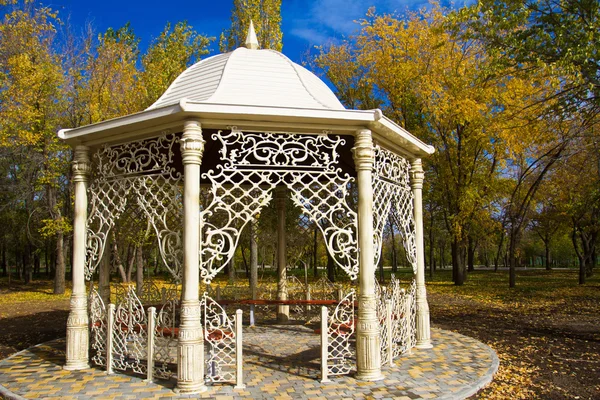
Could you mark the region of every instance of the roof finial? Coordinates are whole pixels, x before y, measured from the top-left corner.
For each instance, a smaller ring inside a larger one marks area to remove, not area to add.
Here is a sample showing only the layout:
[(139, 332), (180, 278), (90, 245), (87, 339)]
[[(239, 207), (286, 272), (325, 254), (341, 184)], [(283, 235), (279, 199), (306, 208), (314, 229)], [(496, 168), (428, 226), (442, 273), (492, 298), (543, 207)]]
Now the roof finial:
[(254, 28), (252, 20), (250, 20), (250, 23), (245, 43), (246, 48), (250, 49), (255, 50), (259, 48), (259, 44), (257, 38)]

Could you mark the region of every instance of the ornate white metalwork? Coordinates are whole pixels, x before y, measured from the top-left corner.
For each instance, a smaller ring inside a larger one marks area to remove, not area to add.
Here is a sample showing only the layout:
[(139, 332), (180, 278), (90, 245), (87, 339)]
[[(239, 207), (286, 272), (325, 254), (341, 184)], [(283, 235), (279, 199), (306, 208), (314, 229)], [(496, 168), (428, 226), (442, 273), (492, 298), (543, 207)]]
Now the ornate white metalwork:
[(410, 184), (410, 164), (408, 160), (376, 144), (375, 149), (375, 160), (373, 170), (373, 211), (375, 242), (375, 258), (374, 265), (378, 265), (381, 254), (384, 228), (390, 216), (395, 224), (400, 230), (403, 240), (403, 244), (406, 251), (407, 257), (413, 268), (413, 272), (416, 273), (416, 248), (412, 190)]
[(113, 351), (114, 355), (113, 368), (119, 370), (124, 370), (131, 369), (134, 373), (146, 374), (147, 366), (145, 361), (147, 352), (147, 317), (142, 304), (136, 294), (134, 287), (129, 287), (124, 301), (117, 306), (115, 314), (113, 333)]
[(93, 288), (90, 293), (88, 302), (89, 306), (90, 338), (91, 347), (93, 352), (91, 358), (95, 365), (100, 366), (106, 366), (106, 351), (107, 323), (107, 312), (106, 307), (96, 288)]
[(349, 293), (342, 299), (330, 315), (328, 323), (328, 349), (327, 366), (328, 368), (328, 376), (349, 374), (354, 366), (353, 358), (354, 352), (351, 346), (350, 340), (355, 331), (355, 313), (354, 315), (355, 292), (352, 288)]
[(313, 283), (309, 285), (311, 294), (311, 298), (317, 300), (334, 300), (337, 298), (337, 294), (338, 286), (331, 282), (326, 276), (323, 276)]
[(159, 304), (162, 300), (161, 291), (154, 281), (149, 279), (145, 279), (143, 283), (139, 296), (140, 300), (143, 304)]
[(236, 356), (234, 323), (226, 313), (225, 309), (221, 306), (204, 292), (201, 302), (202, 317), (204, 320), (204, 332), (205, 340), (209, 345), (209, 355), (206, 361), (206, 379), (215, 382), (220, 382), (235, 381), (236, 377)]
[(93, 157), (94, 164), (93, 175), (88, 191), (90, 208), (88, 220), (85, 275), (90, 280), (105, 251), (109, 234), (119, 220), (130, 215), (135, 216), (134, 220), (143, 222), (144, 226), (151, 227), (156, 235), (162, 260), (177, 281), (179, 279), (183, 253), (181, 236), (182, 217), (181, 174), (176, 171), (174, 164), (174, 149), (180, 140), (175, 134), (167, 133), (159, 137), (112, 146), (106, 146), (98, 150)]
[(349, 189), (354, 179), (341, 171), (338, 165), (337, 147), (344, 144), (344, 139), (324, 133), (319, 135), (304, 135), (292, 133), (254, 132), (242, 132), (233, 126), (229, 132), (220, 131), (212, 136), (214, 140), (218, 140), (222, 146), (220, 150), (222, 165), (202, 175), (202, 179), (210, 182), (210, 194), (208, 202), (202, 212), (203, 229), (201, 277), (207, 284), (233, 256), (243, 229), (272, 199), (272, 191), (278, 184), (287, 186), (296, 205), (300, 207), (319, 228), (324, 236), (327, 248), (335, 260), (354, 280), (358, 273), (357, 246), (357, 219), (355, 211), (348, 205)]
[(416, 279), (411, 282), (410, 288), (408, 294), (407, 302), (408, 304), (407, 317), (409, 320), (409, 331), (408, 335), (409, 339), (407, 347), (407, 351), (412, 349), (417, 343), (416, 336), (416, 316), (417, 312), (416, 301)]
[[(392, 276), (389, 287), (380, 287), (377, 292), (377, 314), (380, 325), (381, 360), (388, 360), (390, 347), (392, 351), (392, 357), (393, 359), (411, 350), (416, 344), (416, 280), (412, 281), (408, 290), (401, 288), (399, 279)], [(391, 347), (388, 339), (388, 327), (386, 322), (387, 300), (391, 300), (391, 336), (392, 340)]]
[(159, 378), (164, 379), (170, 379), (174, 374), (170, 367), (177, 362), (177, 344), (178, 340), (177, 335), (177, 316), (176, 314), (179, 303), (179, 299), (170, 299), (161, 307), (156, 316), (155, 333), (155, 341), (154, 360), (155, 362), (154, 375)]

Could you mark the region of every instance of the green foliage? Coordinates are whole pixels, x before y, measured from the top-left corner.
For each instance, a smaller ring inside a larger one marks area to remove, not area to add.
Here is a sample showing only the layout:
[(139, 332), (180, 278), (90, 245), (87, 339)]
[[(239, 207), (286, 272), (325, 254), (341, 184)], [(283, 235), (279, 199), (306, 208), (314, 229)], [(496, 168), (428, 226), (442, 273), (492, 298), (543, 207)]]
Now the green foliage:
[(513, 66), (535, 68), (551, 67), (558, 74), (569, 77), (562, 82), (562, 90), (559, 95), (563, 109), (576, 110), (583, 108), (595, 114), (600, 111), (600, 27), (600, 3), (596, 0), (501, 0), (480, 0), (476, 5), (459, 10), (458, 15), (466, 16), (470, 36), (481, 39), (499, 62), (499, 69)]
[(170, 22), (159, 36), (152, 44), (142, 58), (143, 71), (140, 75), (139, 82), (139, 90), (142, 97), (141, 102), (142, 109), (148, 107), (162, 95), (168, 87), (184, 70), (209, 52), (207, 48), (210, 42), (215, 39), (198, 34), (186, 21), (177, 23), (172, 29)]

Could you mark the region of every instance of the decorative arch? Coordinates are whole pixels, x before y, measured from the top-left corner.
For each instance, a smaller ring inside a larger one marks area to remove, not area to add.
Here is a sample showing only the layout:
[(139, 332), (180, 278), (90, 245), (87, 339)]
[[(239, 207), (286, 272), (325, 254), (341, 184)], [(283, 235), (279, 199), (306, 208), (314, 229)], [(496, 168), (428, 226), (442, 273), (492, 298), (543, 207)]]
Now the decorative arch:
[(403, 246), (414, 273), (417, 271), (417, 262), (416, 237), (413, 206), (413, 195), (410, 183), (410, 162), (404, 158), (376, 144), (373, 171), (373, 209), (375, 258), (374, 265), (378, 265), (382, 252), (383, 231), (389, 217), (399, 229), (403, 240)]
[(344, 139), (326, 132), (318, 134), (302, 134), (278, 132), (244, 132), (232, 126), (228, 132), (219, 131), (211, 136), (221, 144), (220, 154), (221, 164), (202, 175), (202, 180), (209, 183), (210, 198), (202, 212), (201, 277), (208, 284), (233, 256), (244, 227), (272, 200), (274, 187), (284, 185), (289, 189), (293, 201), (318, 227), (325, 239), (326, 247), (336, 263), (354, 280), (358, 274), (357, 233), (357, 215), (350, 203), (350, 188), (355, 179), (342, 171), (339, 165), (338, 148), (345, 143)]

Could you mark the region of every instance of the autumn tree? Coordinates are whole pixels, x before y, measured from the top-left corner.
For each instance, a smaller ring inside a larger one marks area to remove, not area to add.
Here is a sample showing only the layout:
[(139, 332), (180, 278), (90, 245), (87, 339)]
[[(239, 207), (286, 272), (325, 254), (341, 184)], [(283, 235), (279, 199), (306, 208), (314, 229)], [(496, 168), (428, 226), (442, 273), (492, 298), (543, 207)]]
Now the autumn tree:
[[(451, 233), (455, 283), (460, 284), (464, 282), (467, 245), (470, 219), (477, 208), (485, 201), (486, 185), (495, 174), (499, 140), (493, 140), (495, 133), (490, 125), (491, 103), (496, 87), (491, 83), (487, 83), (484, 71), (481, 67), (485, 60), (476, 44), (456, 41), (440, 28), (443, 15), (440, 9), (435, 9), (431, 13), (423, 15), (412, 13), (405, 22), (389, 15), (378, 16), (371, 12), (366, 20), (362, 21), (362, 30), (354, 40), (358, 63), (364, 68), (373, 91), (379, 95), (385, 112), (408, 129), (436, 147), (438, 151), (431, 159), (431, 172), (435, 175), (434, 190), (444, 192), (442, 212), (446, 227)], [(333, 57), (322, 55), (318, 58), (325, 61)]]
[(60, 58), (54, 46), (56, 27), (60, 23), (55, 12), (30, 2), (21, 4), (15, 4), (13, 10), (5, 14), (0, 29), (0, 63), (2, 70), (0, 74), (0, 111), (2, 118), (0, 129), (0, 144), (17, 165), (11, 165), (9, 176), (20, 182), (20, 194), (28, 221), (35, 214), (41, 226), (28, 226), (27, 247), (23, 252), (26, 282), (31, 275), (32, 257), (40, 257), (33, 252), (41, 243), (35, 243), (39, 228), (43, 236), (55, 239), (55, 293), (64, 293), (64, 236), (71, 228), (63, 213), (65, 198), (60, 194), (65, 188), (64, 174), (68, 166), (68, 151), (55, 135), (62, 122), (64, 102), (63, 82), (64, 76)]
[[(432, 181), (431, 195), (441, 200), (441, 213), (451, 239), (453, 273), (455, 284), (464, 283), (470, 240), (479, 221), (486, 220), (480, 215), (491, 201), (499, 174), (514, 156), (527, 160), (527, 156), (554, 138), (539, 126), (533, 130), (528, 124), (535, 122), (537, 116), (531, 106), (556, 88), (557, 83), (541, 72), (536, 75), (523, 76), (509, 69), (497, 74), (496, 66), (482, 41), (464, 34), (468, 26), (458, 17), (448, 18), (443, 9), (436, 6), (429, 11), (410, 13), (403, 20), (389, 15), (376, 15), (372, 10), (361, 24), (361, 32), (342, 46), (332, 46), (323, 50), (316, 61), (328, 75), (339, 93), (348, 93), (348, 80), (342, 75), (330, 74), (337, 69), (336, 60), (349, 58), (345, 54), (354, 54), (355, 69), (363, 72), (370, 86), (368, 91), (376, 95), (385, 113), (425, 141), (434, 145), (438, 151), (429, 159), (429, 176)], [(516, 234), (521, 228), (520, 212), (512, 221)], [(513, 118), (520, 115), (518, 122)]]
[(500, 71), (509, 68), (517, 68), (526, 71), (549, 67), (570, 75), (559, 92), (551, 94), (552, 98), (558, 97), (566, 111), (588, 113), (587, 122), (593, 122), (593, 116), (600, 112), (600, 49), (597, 44), (600, 40), (600, 3), (596, 0), (480, 0), (473, 6), (461, 9), (459, 13), (469, 16), (465, 19), (470, 27), (469, 34), (480, 39), (497, 60)]
[(166, 25), (163, 31), (151, 45), (142, 57), (142, 71), (139, 76), (138, 88), (140, 97), (140, 109), (146, 108), (158, 99), (178, 76), (193, 63), (200, 60), (201, 56), (208, 54), (208, 46), (213, 39), (200, 34), (184, 21), (176, 24), (172, 27), (170, 23)]
[(597, 248), (600, 237), (600, 146), (591, 131), (589, 136), (585, 136), (573, 142), (569, 150), (571, 154), (563, 159), (553, 175), (551, 183), (555, 187), (557, 209), (567, 217), (570, 222), (572, 244), (579, 262), (579, 283), (584, 284), (587, 278), (592, 276), (594, 267), (597, 262)]
[(281, 52), (283, 44), (282, 40), (283, 36), (281, 29), (281, 0), (234, 0), (231, 18), (231, 27), (223, 32), (220, 37), (219, 44), (220, 50), (224, 53), (233, 50), (244, 45), (247, 35), (251, 20), (255, 28), (260, 47), (264, 49), (272, 49)]

